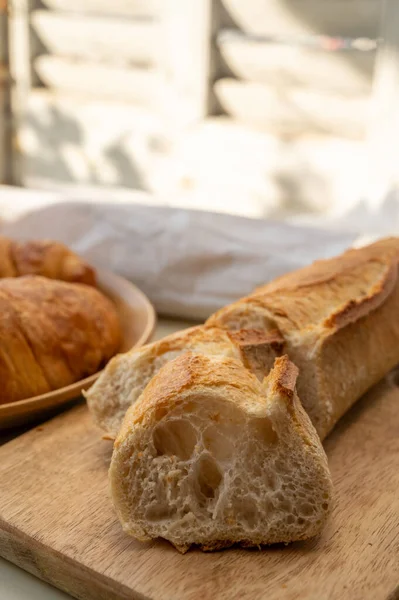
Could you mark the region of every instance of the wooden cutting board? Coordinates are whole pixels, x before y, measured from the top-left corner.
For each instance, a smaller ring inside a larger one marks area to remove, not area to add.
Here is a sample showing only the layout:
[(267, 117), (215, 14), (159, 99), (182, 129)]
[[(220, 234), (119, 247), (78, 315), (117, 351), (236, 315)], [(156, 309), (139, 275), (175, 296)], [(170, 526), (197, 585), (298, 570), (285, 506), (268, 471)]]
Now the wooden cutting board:
[(99, 433), (92, 425), (85, 406), (81, 405), (0, 447), (0, 554), (28, 571), (83, 600), (149, 599), (156, 600), (258, 600), (342, 600), (393, 600), (399, 598), (399, 391), (392, 376), (390, 382), (381, 383), (351, 410), (325, 443), (336, 488), (335, 509), (327, 527), (320, 539), (286, 546), (278, 546), (260, 551), (235, 549), (205, 555), (196, 549), (182, 556), (166, 542), (139, 543), (122, 533), (108, 496), (107, 471), (111, 453), (111, 444), (100, 439)]

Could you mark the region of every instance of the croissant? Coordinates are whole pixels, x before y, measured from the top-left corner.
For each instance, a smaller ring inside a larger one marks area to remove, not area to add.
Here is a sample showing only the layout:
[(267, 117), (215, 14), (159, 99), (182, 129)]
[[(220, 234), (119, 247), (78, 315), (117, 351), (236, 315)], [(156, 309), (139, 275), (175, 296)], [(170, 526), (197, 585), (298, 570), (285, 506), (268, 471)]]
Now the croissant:
[(7, 277), (16, 277), (29, 274), (41, 275), (51, 279), (57, 279), (72, 282), (78, 282), (96, 286), (95, 270), (63, 244), (55, 241), (45, 240), (38, 240), (23, 242), (16, 241), (0, 236), (0, 278)]
[(58, 281), (35, 275), (0, 279), (0, 404), (19, 400), (48, 392), (75, 382), (98, 371), (118, 350), (121, 337), (118, 315), (110, 300), (95, 288), (81, 284)]

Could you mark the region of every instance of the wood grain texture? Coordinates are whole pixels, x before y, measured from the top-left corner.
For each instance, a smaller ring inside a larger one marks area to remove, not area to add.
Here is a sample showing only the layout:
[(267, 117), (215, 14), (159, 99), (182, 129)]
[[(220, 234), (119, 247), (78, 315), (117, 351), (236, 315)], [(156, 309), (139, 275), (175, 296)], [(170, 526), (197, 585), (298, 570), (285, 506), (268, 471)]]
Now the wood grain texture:
[(278, 546), (260, 551), (230, 550), (209, 555), (193, 550), (182, 557), (166, 542), (139, 543), (123, 534), (108, 497), (107, 471), (112, 448), (109, 442), (102, 441), (90, 421), (86, 408), (82, 405), (2, 446), (0, 450), (0, 555), (82, 600), (125, 600), (129, 599), (196, 600), (199, 596), (204, 600), (254, 600), (266, 598), (270, 600), (369, 600), (386, 600), (395, 598), (399, 577), (399, 424), (397, 410), (399, 392), (394, 383), (383, 382), (358, 403), (325, 442), (336, 489), (335, 508), (327, 528), (319, 539), (286, 547)]

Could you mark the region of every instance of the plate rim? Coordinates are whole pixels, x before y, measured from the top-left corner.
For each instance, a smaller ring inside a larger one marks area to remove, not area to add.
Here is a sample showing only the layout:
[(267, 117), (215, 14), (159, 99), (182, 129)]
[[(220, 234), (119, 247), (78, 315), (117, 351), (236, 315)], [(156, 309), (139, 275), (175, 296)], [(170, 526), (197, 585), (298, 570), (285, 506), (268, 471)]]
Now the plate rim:
[[(38, 395), (8, 403), (0, 404), (0, 419), (3, 412), (11, 417), (13, 412), (16, 417), (25, 409), (39, 402), (46, 401), (56, 394), (66, 394), (76, 386), (80, 386), (80, 392), (77, 394), (76, 399), (82, 395), (82, 391), (87, 390), (96, 380), (99, 377), (106, 367), (89, 376), (60, 388)], [(154, 332), (157, 320), (157, 315), (154, 306), (144, 292), (135, 284), (128, 279), (124, 277), (106, 269), (97, 268), (96, 271), (99, 291), (102, 291), (100, 286), (103, 279), (118, 281), (124, 285), (128, 285), (139, 296), (146, 307), (149, 318), (144, 330), (139, 338), (128, 351), (141, 346), (148, 342)], [(55, 397), (54, 404), (50, 404), (49, 408), (57, 406), (59, 404), (70, 402), (72, 398), (60, 400)], [(121, 353), (117, 352), (111, 359)]]

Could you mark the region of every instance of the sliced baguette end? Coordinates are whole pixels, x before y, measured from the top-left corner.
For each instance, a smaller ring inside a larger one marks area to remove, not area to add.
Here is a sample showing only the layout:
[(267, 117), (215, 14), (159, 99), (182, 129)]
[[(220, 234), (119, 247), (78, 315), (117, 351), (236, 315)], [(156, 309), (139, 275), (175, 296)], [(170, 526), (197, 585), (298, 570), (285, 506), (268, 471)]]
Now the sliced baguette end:
[(129, 409), (115, 445), (110, 470), (111, 492), (116, 510), (126, 532), (141, 540), (163, 537), (182, 551), (195, 544), (205, 550), (216, 550), (238, 543), (246, 547), (307, 539), (318, 534), (323, 527), (331, 506), (332, 486), (325, 455), (319, 439), (295, 393), (296, 368), (284, 357), (277, 359), (274, 369), (262, 384), (238, 360), (187, 353), (164, 366), (152, 380), (136, 404)]

